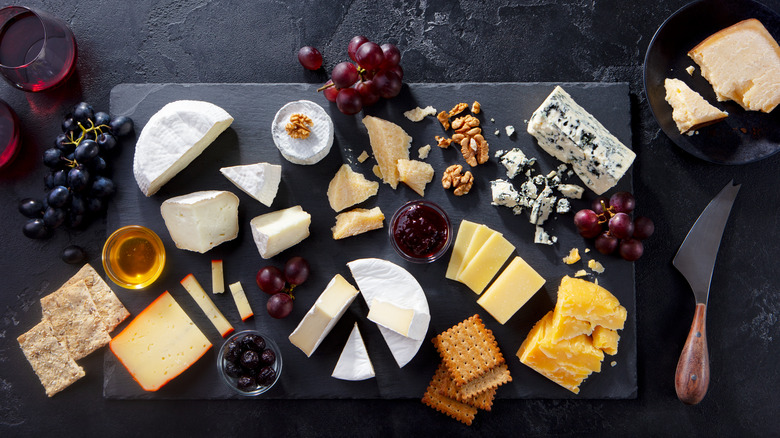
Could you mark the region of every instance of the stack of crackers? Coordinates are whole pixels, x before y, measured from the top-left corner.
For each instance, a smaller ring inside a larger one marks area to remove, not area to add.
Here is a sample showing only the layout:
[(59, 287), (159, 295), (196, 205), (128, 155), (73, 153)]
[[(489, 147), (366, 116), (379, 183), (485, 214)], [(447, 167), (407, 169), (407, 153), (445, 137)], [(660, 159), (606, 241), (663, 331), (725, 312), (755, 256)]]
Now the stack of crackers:
[(508, 367), (491, 331), (485, 327), (479, 315), (474, 315), (434, 338), (433, 342), (440, 355), (442, 360), (422, 399), (423, 403), (470, 426), (478, 409), (491, 410), (497, 387), (512, 381)]
[(25, 355), (44, 387), (47, 396), (51, 397), (85, 375), (84, 371), (75, 361), (84, 357), (111, 341), (109, 333), (130, 315), (128, 311), (107, 284), (90, 265), (86, 264), (83, 268), (56, 291), (40, 299), (43, 316), (41, 322), (17, 339)]

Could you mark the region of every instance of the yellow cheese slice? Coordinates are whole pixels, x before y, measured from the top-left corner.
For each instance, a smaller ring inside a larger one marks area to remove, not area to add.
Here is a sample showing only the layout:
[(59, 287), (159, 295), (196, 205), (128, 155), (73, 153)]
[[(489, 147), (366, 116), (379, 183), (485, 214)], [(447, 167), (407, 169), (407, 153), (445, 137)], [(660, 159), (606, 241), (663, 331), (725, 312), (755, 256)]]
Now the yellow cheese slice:
[(120, 333), (110, 343), (110, 349), (145, 391), (156, 391), (168, 382), (179, 375), (199, 359), (212, 345), (170, 294), (166, 291), (144, 310)]
[(383, 227), (384, 215), (378, 206), (371, 209), (363, 209), (357, 208), (347, 212), (341, 213), (336, 216), (336, 223), (332, 230), (333, 239), (337, 240), (353, 236)]
[(463, 257), (463, 259), (458, 270), (453, 279), (459, 281), (458, 277), (480, 249), (491, 236), (498, 233), (484, 225), (479, 224), (473, 234), (469, 242)]
[(377, 162), (384, 182), (388, 184), (395, 190), (399, 181), (399, 173), (397, 167), (397, 163), (399, 159), (409, 159), (409, 149), (412, 139), (400, 126), (385, 120), (371, 116), (367, 116), (362, 120), (368, 131), (373, 154)]
[(464, 259), (465, 253), (478, 226), (478, 224), (466, 220), (462, 220), (459, 226), (448, 266), (445, 274), (445, 278), (455, 280)]
[(348, 164), (343, 164), (329, 184), (327, 192), (328, 201), (332, 209), (337, 212), (364, 201), (370, 197), (377, 194), (379, 186), (378, 182), (368, 180), (361, 174), (353, 171)]
[(240, 282), (236, 282), (229, 285), (230, 291), (239, 312), (242, 321), (244, 321), (253, 315), (253, 311), (246, 297), (246, 295), (242, 287)]
[(209, 297), (193, 275), (189, 273), (181, 282), (182, 285), (192, 297), (223, 337), (228, 335), (235, 330)]
[(483, 295), (476, 302), (488, 311), (499, 323), (504, 324), (541, 288), (545, 281), (537, 272), (520, 257), (516, 256)]
[(212, 294), (224, 293), (225, 289), (224, 290), (223, 260), (212, 260)]
[(481, 247), (458, 276), (457, 280), (465, 284), (477, 294), (480, 295), (485, 288), (497, 273), (515, 249), (515, 247), (505, 238), (500, 233), (494, 232)]
[(555, 308), (555, 313), (564, 316), (569, 316), (582, 321), (588, 321), (594, 326), (599, 325), (611, 329), (623, 329), (627, 314), (625, 307), (621, 306), (617, 298), (604, 288), (595, 284), (582, 279), (563, 276), (558, 292), (558, 297)]

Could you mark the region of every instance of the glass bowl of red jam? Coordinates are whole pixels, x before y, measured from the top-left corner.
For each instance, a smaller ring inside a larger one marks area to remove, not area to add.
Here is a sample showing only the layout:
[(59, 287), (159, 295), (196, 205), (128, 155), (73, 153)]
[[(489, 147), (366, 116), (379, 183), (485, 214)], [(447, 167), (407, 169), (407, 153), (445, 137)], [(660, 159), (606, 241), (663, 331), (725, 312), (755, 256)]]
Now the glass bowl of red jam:
[(395, 250), (407, 261), (418, 263), (429, 263), (435, 261), (445, 254), (452, 242), (452, 227), (448, 216), (445, 211), (436, 204), (425, 200), (417, 200), (408, 202), (398, 209), (392, 217), (389, 229), (390, 239)]

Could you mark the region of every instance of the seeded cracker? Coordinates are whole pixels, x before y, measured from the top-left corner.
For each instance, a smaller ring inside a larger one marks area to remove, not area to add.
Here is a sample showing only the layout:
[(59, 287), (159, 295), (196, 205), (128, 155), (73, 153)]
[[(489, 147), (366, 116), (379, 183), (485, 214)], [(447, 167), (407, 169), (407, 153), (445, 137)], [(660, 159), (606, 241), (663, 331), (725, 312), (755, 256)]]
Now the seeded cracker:
[(72, 358), (64, 345), (57, 340), (51, 325), (47, 320), (43, 320), (27, 332), (19, 336), (17, 340), (25, 356), (44, 387), (47, 396), (50, 397), (64, 389), (85, 375), (84, 371)]
[(506, 362), (491, 331), (486, 328), (478, 315), (474, 315), (434, 338), (433, 341), (444, 363), (457, 386), (461, 386), (485, 374), (492, 369)]
[(90, 264), (86, 264), (61, 287), (65, 288), (83, 280), (87, 287), (103, 322), (106, 327), (108, 332), (110, 332), (130, 315), (130, 314), (109, 286), (100, 276)]
[(422, 399), (423, 403), (428, 406), (457, 420), (467, 425), (471, 425), (474, 418), (477, 412), (477, 408), (450, 398), (439, 393), (444, 390), (446, 386), (447, 372), (444, 366), (440, 365), (433, 377)]
[(51, 294), (40, 299), (44, 318), (49, 321), (53, 329), (54, 335), (63, 343), (74, 360), (81, 359), (97, 349), (109, 343), (111, 339), (85, 283), (83, 280), (72, 285), (63, 287)]

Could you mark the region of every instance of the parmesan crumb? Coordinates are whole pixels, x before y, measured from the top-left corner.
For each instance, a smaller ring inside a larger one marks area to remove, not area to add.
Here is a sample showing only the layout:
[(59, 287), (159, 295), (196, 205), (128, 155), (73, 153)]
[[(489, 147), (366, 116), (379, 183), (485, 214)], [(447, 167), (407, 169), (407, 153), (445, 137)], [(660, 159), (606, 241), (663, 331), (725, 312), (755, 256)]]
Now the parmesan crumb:
[(365, 151), (364, 151), (357, 157), (358, 162), (362, 163), (366, 161), (369, 157), (368, 153)]
[(418, 156), (421, 160), (427, 158), (430, 152), (431, 148), (429, 144), (419, 148), (418, 152)]
[(495, 123), (495, 119), (493, 118), (491, 118), (490, 121), (494, 123)]
[(583, 277), (589, 275), (586, 273), (588, 272), (583, 269), (582, 269), (578, 271), (573, 275), (576, 277)]
[(688, 74), (692, 76), (695, 70), (696, 69), (692, 66), (689, 66), (685, 69)]
[(603, 273), (605, 270), (604, 266), (599, 262), (591, 258), (588, 262), (588, 267), (594, 271), (595, 272), (599, 274)]
[(500, 134), (500, 130), (495, 130), (494, 134), (497, 136), (501, 135)]
[(406, 118), (413, 122), (418, 122), (423, 120), (426, 116), (431, 115), (436, 115), (436, 109), (431, 106), (426, 106), (428, 107), (424, 108), (417, 107), (411, 110), (407, 111), (403, 113)]
[(613, 361), (609, 364), (613, 367), (617, 365), (617, 362), (616, 361)]
[(563, 257), (563, 262), (570, 265), (575, 263), (581, 259), (578, 248), (572, 248), (567, 256)]
[(511, 136), (514, 134), (515, 130), (515, 128), (511, 125), (507, 125), (505, 128), (507, 136)]

